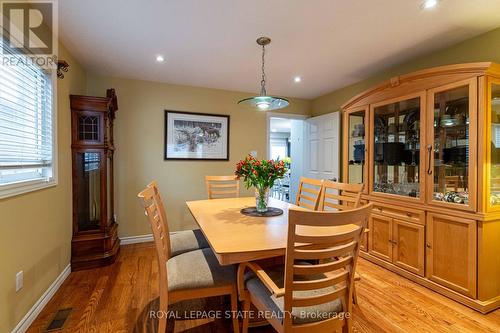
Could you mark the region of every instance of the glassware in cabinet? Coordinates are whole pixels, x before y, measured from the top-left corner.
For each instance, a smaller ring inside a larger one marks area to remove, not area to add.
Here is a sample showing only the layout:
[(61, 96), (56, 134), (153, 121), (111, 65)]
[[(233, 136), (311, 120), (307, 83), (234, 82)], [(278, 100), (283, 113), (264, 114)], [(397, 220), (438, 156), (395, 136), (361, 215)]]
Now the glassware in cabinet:
[(491, 108), (490, 120), (491, 118), (490, 152), (489, 171), (490, 175), (489, 184), (489, 199), (490, 206), (496, 208), (500, 207), (500, 82), (491, 84), (491, 94), (490, 98)]
[(421, 97), (415, 97), (373, 107), (373, 150), (372, 154), (373, 164), (373, 193), (384, 193), (416, 198), (420, 198), (420, 157), (421, 135)]
[(429, 198), (431, 203), (446, 205), (454, 204), (458, 207), (474, 209), (475, 203), (473, 199), (475, 188), (475, 181), (472, 172), (476, 162), (475, 152), (476, 148), (472, 141), (475, 137), (475, 123), (476, 111), (475, 105), (476, 80), (458, 83), (444, 88), (438, 88), (429, 92), (429, 125), (429, 131), (427, 151), (427, 166)]
[(347, 149), (348, 153), (347, 160), (348, 169), (347, 171), (348, 183), (364, 183), (366, 174), (365, 166), (366, 164), (366, 145), (365, 141), (366, 133), (366, 110), (361, 110), (355, 111), (347, 113), (347, 119), (348, 145)]

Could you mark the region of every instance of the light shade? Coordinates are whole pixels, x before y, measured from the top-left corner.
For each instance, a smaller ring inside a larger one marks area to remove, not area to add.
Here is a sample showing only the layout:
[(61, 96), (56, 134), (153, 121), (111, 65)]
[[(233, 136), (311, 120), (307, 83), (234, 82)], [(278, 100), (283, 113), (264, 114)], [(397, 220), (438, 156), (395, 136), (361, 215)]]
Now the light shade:
[(261, 111), (268, 111), (280, 109), (287, 107), (289, 105), (289, 101), (285, 99), (277, 97), (269, 96), (254, 96), (256, 97), (247, 98), (239, 101), (238, 104), (243, 106)]

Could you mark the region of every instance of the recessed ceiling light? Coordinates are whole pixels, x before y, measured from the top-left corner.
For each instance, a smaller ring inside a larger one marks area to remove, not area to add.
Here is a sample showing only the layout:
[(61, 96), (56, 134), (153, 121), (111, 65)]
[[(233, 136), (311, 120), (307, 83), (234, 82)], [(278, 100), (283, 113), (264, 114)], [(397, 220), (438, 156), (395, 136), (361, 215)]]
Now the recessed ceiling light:
[(165, 60), (163, 56), (161, 55), (157, 55), (156, 57), (156, 61), (160, 63), (163, 63)]
[(294, 82), (296, 83), (300, 83), (302, 80), (303, 79), (299, 76), (295, 76), (297, 77), (294, 77)]
[(430, 9), (434, 8), (438, 4), (438, 0), (425, 0), (422, 4), (422, 8), (425, 9)]

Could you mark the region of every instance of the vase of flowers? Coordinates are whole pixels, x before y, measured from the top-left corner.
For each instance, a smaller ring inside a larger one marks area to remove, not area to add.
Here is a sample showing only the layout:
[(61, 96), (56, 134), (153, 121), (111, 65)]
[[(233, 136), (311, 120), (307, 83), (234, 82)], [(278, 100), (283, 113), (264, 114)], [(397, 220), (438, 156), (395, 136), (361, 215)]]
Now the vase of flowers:
[(262, 213), (266, 212), (268, 209), (269, 192), (269, 188), (260, 188), (256, 187), (255, 190), (256, 208), (257, 212)]
[(246, 188), (255, 187), (256, 208), (259, 213), (265, 213), (268, 209), (269, 190), (277, 179), (283, 178), (287, 170), (287, 168), (284, 161), (276, 160), (256, 160), (253, 156), (249, 155), (243, 160), (237, 163), (235, 174), (238, 178), (243, 178)]

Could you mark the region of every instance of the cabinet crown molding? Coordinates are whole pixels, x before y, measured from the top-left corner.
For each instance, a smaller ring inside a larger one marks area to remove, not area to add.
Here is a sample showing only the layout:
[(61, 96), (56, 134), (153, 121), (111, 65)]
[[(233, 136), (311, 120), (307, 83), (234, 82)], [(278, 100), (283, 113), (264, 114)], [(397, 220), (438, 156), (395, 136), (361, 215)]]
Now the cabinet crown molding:
[(500, 76), (500, 65), (492, 62), (475, 62), (470, 63), (447, 65), (420, 70), (405, 74), (396, 76), (382, 82), (360, 93), (352, 98), (342, 105), (342, 109), (357, 107), (369, 104), (387, 99), (392, 89), (404, 89), (407, 94), (413, 93), (422, 89), (422, 87), (430, 88), (442, 85), (457, 80), (457, 75), (462, 75), (464, 79), (468, 77), (484, 75), (489, 75)]

